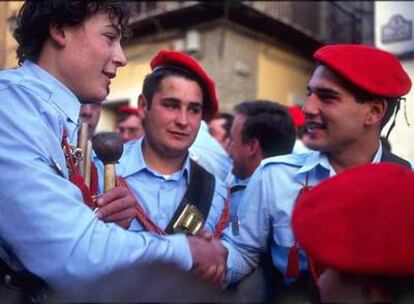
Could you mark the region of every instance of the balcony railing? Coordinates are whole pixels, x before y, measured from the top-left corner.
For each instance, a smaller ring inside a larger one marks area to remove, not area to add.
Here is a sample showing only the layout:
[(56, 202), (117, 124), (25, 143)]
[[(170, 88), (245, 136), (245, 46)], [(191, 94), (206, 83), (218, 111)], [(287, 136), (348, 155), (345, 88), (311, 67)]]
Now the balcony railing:
[[(180, 10), (187, 9), (196, 6), (203, 6), (204, 10), (222, 9), (226, 6), (240, 7), (249, 8), (257, 14), (269, 17), (290, 27), (297, 30), (311, 38), (322, 43), (354, 43), (361, 42), (362, 36), (361, 16), (357, 12), (356, 8), (359, 4), (355, 4), (348, 5), (339, 1), (258, 1), (236, 0), (228, 0), (226, 1), (213, 1), (209, 2), (201, 1), (142, 1), (133, 3), (134, 13), (130, 22), (139, 22), (154, 17)], [(367, 12), (371, 14), (372, 18), (372, 12)]]

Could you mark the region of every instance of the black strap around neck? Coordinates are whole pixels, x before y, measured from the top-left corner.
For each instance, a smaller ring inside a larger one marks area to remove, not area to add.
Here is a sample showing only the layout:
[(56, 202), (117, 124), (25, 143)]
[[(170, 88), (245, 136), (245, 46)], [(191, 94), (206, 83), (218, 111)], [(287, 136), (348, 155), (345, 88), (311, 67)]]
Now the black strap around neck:
[(410, 169), (412, 169), (411, 165), (409, 162), (402, 158), (390, 152), (383, 150), (380, 162), (388, 162), (397, 164), (401, 165)]
[(195, 206), (203, 215), (205, 221), (209, 213), (214, 193), (215, 185), (215, 180), (214, 176), (199, 165), (194, 161), (190, 159), (191, 165), (190, 181), (186, 191), (172, 219), (165, 230), (166, 234), (174, 234), (173, 225), (180, 215), (184, 209), (187, 204)]

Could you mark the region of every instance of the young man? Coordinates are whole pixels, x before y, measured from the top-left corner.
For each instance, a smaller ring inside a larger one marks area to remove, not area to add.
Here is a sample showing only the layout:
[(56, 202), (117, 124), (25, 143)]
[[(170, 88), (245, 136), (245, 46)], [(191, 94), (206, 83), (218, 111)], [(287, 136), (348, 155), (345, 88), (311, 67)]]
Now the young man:
[[(230, 134), (229, 154), (233, 161), (232, 177), (229, 182), (231, 197), (231, 209), (232, 219), (236, 216), (239, 203), (247, 185), (250, 177), (259, 165), (262, 160), (269, 157), (291, 153), (295, 140), (295, 131), (293, 123), (285, 107), (275, 102), (260, 100), (254, 101), (245, 101), (235, 106), (235, 116)], [(233, 228), (237, 230), (237, 223), (233, 223)]]
[(292, 227), (298, 242), (307, 253), (316, 269), (322, 272), (320, 276), (314, 278), (318, 284), (322, 302), (335, 303), (410, 303), (414, 298), (413, 286), (414, 280), (414, 246), (412, 241), (414, 208), (412, 201), (414, 194), (414, 173), (398, 165), (382, 163), (383, 164), (370, 164), (351, 169), (321, 183), (301, 198), (295, 206), (292, 217)]
[(126, 59), (120, 45), (120, 41), (128, 19), (129, 9), (125, 2), (77, 1), (30, 1), (24, 3), (21, 9), (15, 36), (19, 45), (17, 51), (21, 68), (0, 72), (0, 98), (2, 102), (0, 109), (0, 143), (2, 147), (0, 154), (0, 196), (0, 248), (2, 283), (30, 291), (32, 285), (20, 271), (27, 270), (44, 280), (53, 290), (75, 295), (85, 292), (99, 293), (99, 289), (84, 289), (88, 284), (115, 271), (119, 271), (156, 260), (172, 263), (188, 270), (197, 263), (192, 254), (198, 255), (197, 251), (190, 249), (188, 240), (184, 235), (166, 236), (156, 236), (145, 233), (136, 234), (126, 231), (112, 223), (104, 223), (101, 219), (115, 218), (124, 227), (128, 227), (136, 211), (133, 198), (126, 189), (118, 187), (106, 193), (96, 202), (100, 208), (96, 215), (90, 207), (95, 204), (74, 166), (74, 158), (68, 143), (76, 143), (80, 100), (99, 103), (106, 98), (112, 78), (116, 76), (117, 68), (126, 65)]
[[(380, 144), (380, 132), (393, 113), (402, 96), (408, 93), (411, 87), (411, 81), (396, 57), (383, 51), (363, 45), (331, 45), (320, 49), (313, 55), (319, 64), (316, 68), (308, 85), (308, 97), (303, 108), (306, 118), (307, 132), (303, 139), (306, 146), (314, 150), (304, 154), (293, 154), (270, 158), (263, 161), (251, 178), (239, 207), (239, 234), (234, 236), (229, 228), (223, 236), (223, 242), (229, 251), (227, 282), (236, 282), (256, 267), (261, 253), (270, 247), (274, 265), (283, 276), (283, 282), (289, 285), (292, 289), (309, 290), (310, 296), (314, 296), (312, 288), (307, 289), (307, 265), (305, 253), (299, 249), (290, 226), (291, 213), (297, 197), (321, 181), (349, 168), (372, 162), (391, 161), (410, 166), (407, 162), (393, 155), (384, 152)], [(283, 286), (280, 281), (277, 286)]]
[(128, 106), (122, 106), (117, 109), (117, 130), (121, 135), (124, 143), (138, 138), (142, 136), (144, 132), (142, 124), (142, 120), (139, 113), (139, 109), (134, 107)]
[[(125, 145), (123, 154), (116, 169), (118, 175), (124, 178), (137, 200), (138, 208), (142, 209), (142, 213), (129, 229), (135, 231), (153, 231), (154, 227), (145, 225), (150, 221), (156, 226), (155, 231), (171, 234), (178, 233), (183, 228), (173, 226), (184, 212), (183, 208), (187, 205), (193, 205), (201, 214), (203, 227), (212, 234), (215, 230), (224, 210), (224, 203), (227, 193), (224, 184), (190, 159), (188, 150), (197, 135), (202, 118), (213, 116), (218, 106), (213, 82), (197, 62), (185, 54), (178, 52), (162, 50), (151, 61), (152, 72), (145, 77), (142, 93), (139, 97), (139, 105), (144, 115), (143, 126), (145, 135), (138, 140), (132, 141)], [(194, 189), (198, 189), (195, 196), (191, 196)]]

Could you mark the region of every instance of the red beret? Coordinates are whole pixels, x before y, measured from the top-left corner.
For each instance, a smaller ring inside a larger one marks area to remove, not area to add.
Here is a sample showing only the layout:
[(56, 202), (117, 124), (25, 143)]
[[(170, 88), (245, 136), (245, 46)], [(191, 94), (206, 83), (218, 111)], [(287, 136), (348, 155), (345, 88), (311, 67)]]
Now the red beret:
[(208, 104), (204, 107), (204, 116), (209, 120), (217, 114), (218, 110), (218, 100), (216, 94), (215, 86), (214, 82), (199, 64), (198, 62), (189, 56), (183, 53), (175, 51), (161, 50), (152, 60), (150, 64), (153, 71), (155, 68), (177, 66), (183, 68), (188, 71), (192, 74), (196, 76), (204, 85), (204, 90), (208, 96)]
[(292, 217), (292, 227), (298, 242), (315, 261), (323, 265), (345, 272), (363, 275), (374, 275), (395, 276), (414, 275), (414, 172), (398, 165), (387, 163), (380, 164), (371, 164), (353, 168), (323, 182), (305, 194), (298, 201), (294, 209)]
[(305, 124), (305, 117), (304, 113), (300, 107), (295, 105), (293, 106), (289, 106), (288, 108), (289, 112), (294, 124), (295, 128), (306, 125)]
[(400, 97), (405, 95), (410, 91), (411, 85), (411, 81), (409, 77), (402, 67), (398, 59), (393, 55), (389, 53), (370, 46), (360, 45), (328, 45), (317, 50), (314, 54), (314, 58), (321, 63), (334, 71), (349, 81), (357, 87), (373, 95), (385, 97)]
[(121, 106), (115, 109), (119, 112), (132, 114), (137, 115), (138, 115), (139, 111), (139, 109), (135, 107), (129, 106)]

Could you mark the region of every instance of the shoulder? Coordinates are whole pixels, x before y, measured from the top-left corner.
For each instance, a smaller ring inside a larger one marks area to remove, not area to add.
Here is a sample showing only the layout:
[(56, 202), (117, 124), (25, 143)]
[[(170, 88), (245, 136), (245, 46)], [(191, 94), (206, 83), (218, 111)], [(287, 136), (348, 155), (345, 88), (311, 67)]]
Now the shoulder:
[(282, 155), (272, 157), (264, 159), (261, 163), (260, 166), (262, 168), (275, 168), (294, 167), (298, 168), (302, 167), (305, 162), (316, 153), (319, 153), (317, 152), (311, 151), (307, 151), (303, 153), (298, 153)]
[(213, 177), (215, 178), (215, 194), (216, 194), (226, 199), (227, 195), (227, 188), (225, 184), (222, 180), (217, 177)]
[(224, 198), (226, 198), (227, 194), (226, 186), (225, 185), (223, 181), (219, 178), (211, 173), (206, 169), (195, 161), (191, 159), (192, 173), (195, 170), (199, 171), (198, 172), (198, 178), (201, 176), (207, 180), (211, 183), (214, 183), (214, 193), (223, 197)]
[(390, 152), (386, 151), (383, 150), (381, 158), (381, 162), (389, 162), (401, 165), (408, 168), (413, 169), (412, 163)]
[(125, 177), (132, 174), (136, 171), (138, 167), (140, 167), (142, 162), (141, 157), (141, 153), (140, 153), (142, 138), (138, 138), (140, 139), (130, 141), (123, 144), (123, 151), (121, 157), (118, 162), (116, 166), (118, 176), (119, 175)]
[(52, 92), (47, 82), (40, 78), (35, 76), (28, 73), (21, 67), (17, 68), (8, 70), (0, 72), (0, 91), (9, 90), (15, 92), (22, 91), (27, 93), (25, 94), (30, 94), (39, 96), (44, 99), (48, 99), (52, 93)]

